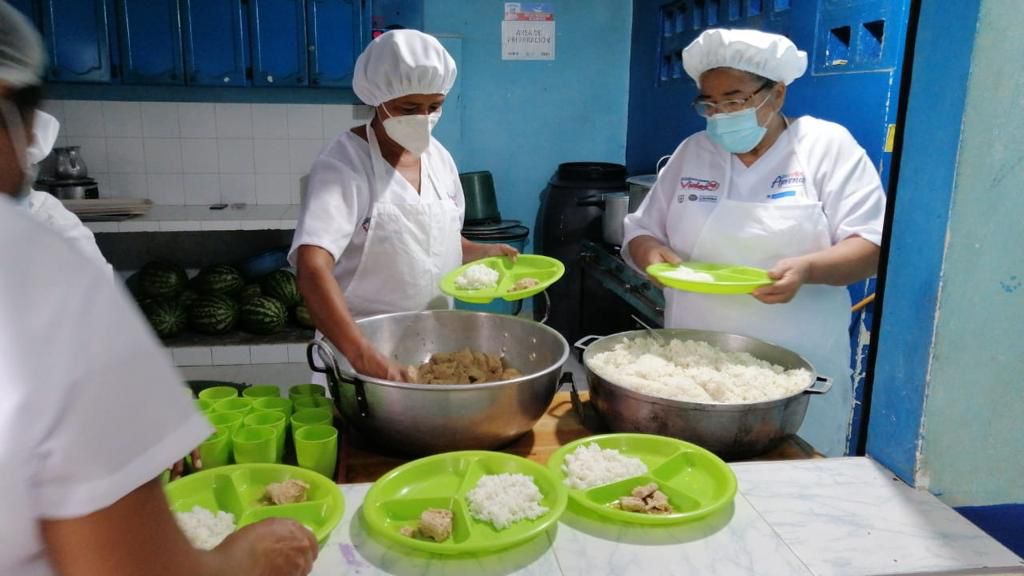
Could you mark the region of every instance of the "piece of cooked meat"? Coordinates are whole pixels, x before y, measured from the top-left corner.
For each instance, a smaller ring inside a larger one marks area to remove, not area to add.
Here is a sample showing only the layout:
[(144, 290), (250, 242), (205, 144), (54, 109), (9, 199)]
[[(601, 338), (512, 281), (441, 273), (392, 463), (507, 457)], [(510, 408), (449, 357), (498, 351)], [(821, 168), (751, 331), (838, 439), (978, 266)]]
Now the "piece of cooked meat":
[(452, 532), (453, 518), (453, 514), (450, 510), (430, 508), (424, 511), (421, 515), (419, 523), (419, 530), (421, 535), (437, 542), (441, 542), (447, 540), (450, 536)]
[(667, 496), (659, 490), (656, 490), (646, 501), (646, 512), (653, 514), (667, 514), (673, 512), (671, 505), (669, 503)]
[(436, 353), (412, 372), (416, 376), (410, 381), (423, 384), (472, 384), (502, 381), (520, 377), (522, 374), (518, 371), (508, 367), (501, 356), (475, 351), (467, 348), (456, 352)]
[(636, 487), (632, 491), (632, 496), (641, 499), (645, 499), (652, 495), (660, 487), (655, 483), (649, 483), (649, 484)]
[(399, 533), (405, 537), (414, 538), (416, 537), (417, 531), (415, 528), (409, 526), (405, 526), (399, 529)]
[(642, 499), (629, 496), (619, 498), (618, 504), (620, 509), (630, 512), (642, 512), (647, 508), (645, 503)]
[(517, 281), (516, 281), (510, 290), (512, 292), (520, 291), (529, 289), (539, 285), (540, 283), (538, 279), (532, 278), (523, 278)]
[(301, 480), (290, 479), (280, 483), (271, 483), (266, 486), (264, 498), (269, 502), (275, 505), (298, 503), (305, 502), (307, 492), (310, 486)]

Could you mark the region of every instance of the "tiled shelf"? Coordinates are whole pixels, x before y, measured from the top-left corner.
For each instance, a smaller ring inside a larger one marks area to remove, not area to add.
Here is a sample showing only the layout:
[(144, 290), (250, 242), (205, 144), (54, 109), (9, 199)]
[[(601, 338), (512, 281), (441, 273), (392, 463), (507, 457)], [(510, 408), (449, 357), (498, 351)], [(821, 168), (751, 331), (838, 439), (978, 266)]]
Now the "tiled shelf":
[(180, 206), (154, 205), (145, 215), (117, 222), (86, 222), (86, 226), (95, 233), (181, 232), (200, 231), (271, 230), (295, 230), (300, 206), (291, 204), (281, 205), (244, 205), (240, 207), (230, 206), (221, 210), (211, 210), (209, 206)]

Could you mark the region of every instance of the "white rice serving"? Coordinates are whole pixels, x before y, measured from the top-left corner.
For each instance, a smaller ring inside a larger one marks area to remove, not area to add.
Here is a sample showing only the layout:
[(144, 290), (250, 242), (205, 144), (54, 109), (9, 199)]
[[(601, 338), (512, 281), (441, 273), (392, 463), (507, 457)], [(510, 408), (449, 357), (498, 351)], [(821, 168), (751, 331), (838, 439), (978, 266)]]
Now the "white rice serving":
[(215, 514), (201, 506), (196, 506), (189, 512), (177, 512), (175, 516), (178, 524), (193, 547), (205, 550), (211, 550), (221, 543), (225, 538), (234, 532), (236, 527), (234, 515), (227, 512), (219, 511)]
[(567, 455), (562, 466), (562, 470), (566, 475), (564, 483), (572, 489), (586, 489), (615, 482), (621, 480), (646, 474), (648, 470), (647, 466), (639, 459), (622, 455), (617, 449), (603, 449), (595, 443), (582, 444)]
[(744, 352), (726, 352), (706, 342), (673, 339), (666, 345), (648, 337), (639, 337), (618, 343), (612, 350), (595, 354), (589, 359), (588, 366), (600, 377), (640, 393), (669, 399), (693, 402), (729, 404), (767, 401), (789, 396), (805, 389), (810, 382), (811, 373), (804, 369), (788, 370)]
[(539, 504), (543, 497), (531, 476), (505, 473), (494, 475), (484, 475), (467, 495), (470, 513), (475, 519), (493, 524), (496, 529), (502, 530), (519, 521), (538, 518), (546, 513), (549, 509)]
[(707, 273), (698, 271), (683, 265), (681, 265), (676, 268), (663, 274), (665, 276), (676, 279), (685, 281), (702, 282), (716, 282), (713, 276)]
[(475, 264), (470, 266), (454, 280), (456, 288), (464, 290), (475, 290), (496, 288), (499, 278), (499, 273), (495, 270), (483, 264)]

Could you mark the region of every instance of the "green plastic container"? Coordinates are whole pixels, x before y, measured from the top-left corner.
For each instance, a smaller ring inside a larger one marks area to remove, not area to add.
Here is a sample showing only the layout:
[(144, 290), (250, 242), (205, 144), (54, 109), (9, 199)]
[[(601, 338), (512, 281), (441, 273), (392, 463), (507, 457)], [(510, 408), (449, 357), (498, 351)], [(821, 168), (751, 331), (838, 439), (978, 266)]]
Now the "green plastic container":
[(235, 388), (226, 386), (215, 386), (213, 387), (207, 388), (199, 392), (198, 397), (202, 399), (210, 400), (216, 402), (224, 399), (238, 397), (238, 392)]
[(338, 430), (332, 426), (324, 425), (309, 425), (297, 431), (294, 439), (297, 463), (300, 467), (314, 471), (328, 478), (333, 478), (337, 463), (338, 451)]
[(244, 397), (253, 399), (271, 397), (280, 397), (280, 388), (275, 385), (254, 385), (243, 390), (242, 395)]
[[(773, 283), (764, 269), (724, 264), (685, 262), (680, 265), (661, 263), (647, 267), (646, 272), (664, 285), (678, 290), (714, 294), (750, 294), (758, 288)], [(675, 276), (682, 269), (705, 274), (711, 277), (712, 281), (695, 280), (690, 273), (681, 276)]]
[(274, 397), (268, 397), (264, 398), (258, 398), (254, 400), (253, 407), (253, 412), (270, 411), (275, 412), (279, 412), (285, 415), (286, 419), (290, 419), (293, 411), (293, 405), (292, 401), (286, 398)]
[(216, 403), (214, 407), (214, 411), (224, 413), (236, 413), (240, 414), (244, 417), (250, 413), (252, 409), (253, 401), (248, 398), (235, 397), (222, 400)]
[(237, 412), (217, 412), (207, 413), (207, 419), (215, 428), (227, 430), (231, 435), (243, 426), (244, 414)]
[(231, 431), (225, 428), (219, 428), (216, 432), (207, 438), (198, 448), (203, 469), (209, 469), (224, 466), (231, 463), (232, 457)]
[(287, 424), (287, 418), (281, 412), (261, 411), (247, 415), (244, 420), (244, 426), (249, 427), (258, 427), (265, 426), (273, 428), (275, 432), (276, 447), (275, 462), (281, 462), (283, 456), (285, 444)]
[[(276, 464), (238, 464), (199, 472), (167, 484), (164, 489), (170, 508), (177, 512), (191, 511), (197, 505), (213, 512), (224, 511), (233, 514), (239, 528), (273, 517), (289, 518), (301, 523), (313, 531), (321, 546), (326, 543), (332, 531), (341, 521), (344, 511), (344, 499), (338, 486), (331, 480), (314, 472), (291, 466)], [(282, 482), (289, 479), (298, 479), (310, 485), (306, 503), (266, 506), (261, 501), (268, 484)]]
[(293, 401), (294, 408), (296, 411), (304, 409), (322, 409), (331, 410), (333, 405), (330, 399), (319, 396), (297, 396)]
[(297, 397), (304, 396), (317, 396), (326, 397), (326, 389), (324, 386), (316, 384), (300, 384), (290, 387), (288, 393), (289, 398), (293, 400)]
[(277, 450), (276, 431), (271, 426), (254, 426), (252, 427), (243, 427), (235, 432), (232, 437), (234, 461), (240, 464), (249, 463), (275, 463)]

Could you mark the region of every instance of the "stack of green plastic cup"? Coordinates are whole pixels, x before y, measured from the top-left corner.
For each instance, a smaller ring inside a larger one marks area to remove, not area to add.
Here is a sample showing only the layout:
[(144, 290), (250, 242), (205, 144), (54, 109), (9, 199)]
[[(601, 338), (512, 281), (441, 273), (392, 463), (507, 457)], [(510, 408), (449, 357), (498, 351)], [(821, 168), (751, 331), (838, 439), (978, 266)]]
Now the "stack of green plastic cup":
[(308, 396), (318, 396), (322, 397), (326, 396), (326, 390), (323, 386), (315, 384), (300, 384), (290, 387), (288, 395), (294, 401), (297, 397)]
[(297, 461), (299, 466), (319, 473), (329, 478), (333, 478), (337, 462), (338, 448), (338, 431), (334, 427), (325, 425), (310, 425), (302, 428), (295, 433), (295, 440)]
[(277, 451), (276, 431), (271, 426), (251, 426), (243, 427), (234, 433), (232, 437), (234, 459), (236, 463), (275, 463)]
[(242, 393), (243, 397), (255, 399), (259, 398), (274, 397), (280, 397), (280, 389), (275, 385), (255, 385), (244, 389)]
[(265, 426), (273, 429), (275, 433), (275, 445), (276, 443), (275, 458), (275, 462), (281, 462), (284, 453), (286, 433), (287, 420), (285, 416), (278, 412), (264, 411), (262, 412), (256, 412), (245, 417), (244, 422), (244, 427), (261, 427)]
[(252, 411), (253, 400), (249, 398), (234, 397), (221, 400), (214, 405), (214, 412), (229, 413), (239, 413), (244, 417)]
[(208, 437), (198, 448), (203, 468), (208, 469), (226, 465), (231, 463), (232, 452), (231, 431), (227, 428), (218, 428), (215, 432)]
[(215, 386), (203, 390), (199, 392), (198, 397), (201, 399), (210, 400), (215, 402), (229, 398), (233, 398), (238, 396), (238, 392), (235, 388), (228, 386)]

